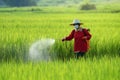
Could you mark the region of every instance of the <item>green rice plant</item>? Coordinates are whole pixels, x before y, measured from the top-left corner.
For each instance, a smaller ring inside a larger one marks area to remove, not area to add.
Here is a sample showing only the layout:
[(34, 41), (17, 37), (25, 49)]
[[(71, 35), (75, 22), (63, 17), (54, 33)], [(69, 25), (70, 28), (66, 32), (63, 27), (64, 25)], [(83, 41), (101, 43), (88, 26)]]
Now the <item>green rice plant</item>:
[(106, 56), (103, 57), (99, 59), (95, 58), (91, 59), (89, 58), (85, 59), (77, 60), (72, 59), (69, 61), (64, 62), (56, 60), (57, 61), (52, 62), (48, 62), (34, 63), (18, 63), (14, 62), (8, 63), (0, 63), (1, 66), (0, 71), (0, 79), (3, 80), (22, 80), (20, 79), (25, 80), (27, 79), (32, 80), (36, 79), (37, 80), (57, 80), (55, 79), (62, 80), (70, 80), (77, 79), (82, 80), (82, 79), (86, 80), (90, 79), (94, 80), (98, 79), (99, 80), (105, 79), (106, 80), (119, 80), (120, 76), (119, 75), (120, 67), (119, 61), (120, 63), (120, 59), (119, 57), (109, 58)]
[(4, 13), (0, 13), (1, 17), (0, 20), (0, 33), (1, 31), (0, 38), (0, 50), (1, 48), (0, 58), (2, 61), (6, 60), (8, 61), (12, 59), (19, 60), (24, 58), (24, 55), (27, 55), (29, 51), (29, 48), (34, 42), (44, 38), (50, 38), (55, 39), (55, 44), (53, 45), (52, 52), (54, 52), (58, 59), (63, 59), (72, 58), (74, 55), (73, 50), (73, 46), (74, 40), (73, 40), (70, 42), (66, 42), (62, 43), (61, 40), (64, 37), (70, 34), (70, 33), (73, 28), (74, 27), (69, 26), (69, 25), (75, 17), (76, 18), (80, 19), (84, 24), (83, 28), (90, 28), (92, 36), (90, 46), (91, 44), (90, 50), (87, 55), (90, 57), (94, 57), (94, 56), (98, 57), (106, 55), (113, 56), (115, 56), (120, 55), (119, 51), (120, 49), (119, 44), (120, 46), (119, 30), (120, 32), (119, 23), (120, 19), (118, 18), (120, 17), (119, 13), (111, 14), (113, 13), (89, 13), (91, 14), (85, 13), (81, 14), (77, 13), (71, 13), (73, 14), (68, 13), (64, 14), (58, 13), (49, 13), (45, 14), (41, 13), (21, 12), (15, 12), (11, 13), (5, 12)]

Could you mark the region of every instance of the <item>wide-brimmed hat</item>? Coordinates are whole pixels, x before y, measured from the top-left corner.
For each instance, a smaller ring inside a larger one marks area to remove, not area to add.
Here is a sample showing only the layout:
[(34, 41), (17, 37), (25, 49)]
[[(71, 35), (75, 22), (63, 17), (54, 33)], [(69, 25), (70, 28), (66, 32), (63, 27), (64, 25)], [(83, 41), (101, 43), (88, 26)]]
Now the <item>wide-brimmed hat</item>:
[(69, 25), (76, 25), (77, 24), (81, 25), (84, 24), (79, 21), (81, 20), (75, 19), (74, 19), (72, 23)]

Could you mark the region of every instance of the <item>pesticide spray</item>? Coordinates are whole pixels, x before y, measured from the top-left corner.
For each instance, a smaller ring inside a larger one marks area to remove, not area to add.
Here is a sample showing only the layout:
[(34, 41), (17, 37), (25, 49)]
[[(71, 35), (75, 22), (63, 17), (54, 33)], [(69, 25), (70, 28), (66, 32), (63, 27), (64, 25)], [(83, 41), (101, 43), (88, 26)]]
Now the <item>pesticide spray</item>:
[(49, 50), (51, 46), (55, 43), (55, 40), (53, 39), (42, 39), (38, 41), (37, 41), (31, 45), (31, 46), (29, 50), (29, 60), (34, 61), (38, 61), (36, 62), (41, 61), (49, 61), (51, 59), (49, 54)]

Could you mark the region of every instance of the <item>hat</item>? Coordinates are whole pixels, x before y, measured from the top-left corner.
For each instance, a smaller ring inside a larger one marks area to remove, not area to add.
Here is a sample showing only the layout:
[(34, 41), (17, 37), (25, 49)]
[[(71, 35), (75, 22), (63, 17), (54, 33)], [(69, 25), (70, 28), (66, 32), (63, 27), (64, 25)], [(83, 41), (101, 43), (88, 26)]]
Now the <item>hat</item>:
[(81, 23), (78, 19), (74, 19), (72, 23), (69, 25), (73, 25), (78, 24), (82, 25), (84, 23)]

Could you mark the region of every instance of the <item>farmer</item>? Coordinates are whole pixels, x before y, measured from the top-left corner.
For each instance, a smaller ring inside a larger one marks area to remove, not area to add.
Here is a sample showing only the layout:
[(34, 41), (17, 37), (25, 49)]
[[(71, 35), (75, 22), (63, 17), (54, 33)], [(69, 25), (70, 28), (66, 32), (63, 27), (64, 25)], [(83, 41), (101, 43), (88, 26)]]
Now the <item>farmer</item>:
[(69, 41), (73, 39), (74, 37), (74, 49), (75, 55), (77, 59), (84, 56), (87, 51), (88, 51), (88, 47), (89, 47), (87, 43), (88, 39), (89, 41), (91, 37), (91, 35), (88, 31), (87, 29), (83, 28), (82, 27), (83, 23), (81, 23), (78, 19), (74, 19), (76, 20), (73, 20), (72, 24), (69, 25), (74, 26), (74, 29), (72, 30), (70, 35), (62, 39), (62, 41)]

